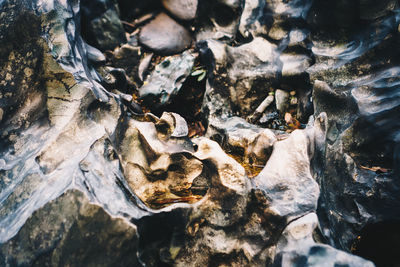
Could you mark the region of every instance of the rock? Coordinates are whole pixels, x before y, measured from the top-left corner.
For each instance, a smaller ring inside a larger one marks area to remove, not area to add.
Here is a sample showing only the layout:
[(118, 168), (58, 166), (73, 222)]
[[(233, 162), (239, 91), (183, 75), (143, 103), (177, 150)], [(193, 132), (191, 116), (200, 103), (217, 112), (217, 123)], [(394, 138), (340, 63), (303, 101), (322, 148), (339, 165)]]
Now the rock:
[(301, 75), (305, 73), (307, 69), (311, 66), (312, 62), (311, 58), (310, 57), (306, 55), (294, 54), (283, 54), (279, 57), (283, 64), (282, 70), (282, 74), (283, 78), (284, 78)]
[(102, 52), (96, 48), (91, 46), (87, 44), (85, 44), (86, 49), (87, 53), (88, 59), (92, 64), (101, 64), (105, 63), (106, 59)]
[[(215, 57), (215, 62), (214, 79), (211, 86), (208, 82), (203, 104), (203, 108), (206, 114), (210, 114), (209, 121), (215, 115), (223, 119), (232, 116), (232, 111), (236, 111), (241, 116), (245, 117), (254, 112), (259, 105), (264, 99), (270, 87), (277, 77), (279, 66), (277, 60), (277, 53), (276, 46), (262, 38), (255, 38), (252, 42), (236, 47), (231, 47), (217, 41), (207, 41), (207, 45)], [(226, 63), (229, 58), (229, 64)]]
[(113, 66), (124, 69), (125, 72), (132, 81), (136, 80), (138, 76), (138, 66), (140, 61), (142, 50), (141, 48), (137, 46), (133, 46), (129, 44), (125, 44), (120, 47), (117, 47), (114, 51), (111, 61), (112, 61)]
[(286, 38), (289, 33), (289, 32), (286, 25), (282, 25), (282, 23), (278, 21), (271, 26), (271, 27), (268, 32), (268, 36), (274, 40), (279, 41), (280, 41), (285, 38)]
[(168, 104), (177, 94), (181, 88), (185, 80), (190, 74), (194, 65), (195, 57), (191, 52), (186, 51), (180, 55), (172, 56), (166, 58), (156, 66), (154, 70), (145, 81), (143, 86), (139, 90), (139, 97), (150, 107), (156, 109)]
[(290, 31), (289, 36), (289, 42), (288, 46), (291, 47), (296, 46), (300, 46), (306, 48), (307, 48), (307, 46), (305, 42), (307, 37), (308, 37), (309, 31), (305, 29), (294, 29)]
[(88, 31), (88, 38), (92, 37), (91, 40), (94, 40), (96, 47), (102, 50), (113, 50), (117, 46), (126, 41), (125, 31), (124, 30), (121, 22), (115, 9), (109, 9), (99, 16), (91, 20), (90, 20), (87, 31)]
[(210, 124), (208, 130), (207, 134), (212, 139), (218, 141), (225, 150), (233, 154), (243, 157), (243, 163), (252, 165), (256, 165), (262, 168), (266, 163), (272, 151), (272, 146), (277, 140), (274, 133), (270, 130), (261, 128), (251, 124), (240, 118), (236, 117), (232, 117), (227, 120), (216, 123)]
[(310, 213), (290, 223), (283, 232), (277, 246), (277, 254), (275, 258), (273, 266), (292, 266), (300, 264), (303, 266), (336, 266), (340, 265), (353, 266), (374, 267), (373, 263), (356, 256), (337, 250), (329, 246), (315, 243), (312, 237), (313, 230), (318, 226), (318, 219), (315, 213)]
[(165, 9), (178, 18), (184, 20), (192, 20), (196, 17), (198, 1), (196, 0), (162, 0), (162, 3)]
[[(119, 152), (128, 186), (140, 199), (152, 208), (159, 208), (169, 204), (180, 202), (186, 202), (193, 203), (199, 200), (202, 196), (192, 194), (190, 190), (191, 185), (195, 179), (208, 179), (203, 172), (203, 163), (190, 153), (194, 151), (193, 144), (183, 136), (186, 127), (187, 133), (187, 124), (176, 114), (164, 113), (161, 119), (149, 117), (143, 121), (129, 120), (124, 128), (119, 134)], [(156, 120), (156, 124), (153, 123), (152, 120)]]
[(309, 159), (313, 156), (312, 152), (309, 148), (310, 144), (310, 137), (313, 143), (315, 133), (313, 129), (308, 131), (302, 130), (295, 130), (286, 140), (275, 142), (272, 153), (264, 168), (259, 175), (252, 180), (255, 188), (261, 191), (270, 200), (269, 207), (270, 212), (274, 215), (289, 221), (305, 214), (316, 211), (319, 194), (319, 188), (317, 183), (313, 178), (310, 171), (310, 163)]
[(140, 63), (138, 67), (138, 75), (141, 81), (144, 81), (145, 78), (148, 73), (148, 69), (150, 65), (151, 61), (153, 57), (153, 53), (151, 53), (147, 55), (140, 61)]
[(278, 88), (275, 92), (275, 98), (276, 108), (282, 116), (287, 110), (289, 105), (289, 93), (283, 90), (279, 89)]
[(156, 18), (142, 28), (139, 36), (139, 40), (141, 44), (147, 47), (156, 53), (161, 54), (174, 54), (179, 53), (189, 48), (191, 44), (191, 37), (189, 31), (175, 21), (164, 13), (160, 13)]
[(83, 265), (109, 266), (114, 264), (126, 266), (136, 266), (141, 265), (135, 255), (137, 248), (137, 242), (136, 227), (124, 219), (113, 217), (98, 205), (91, 204), (85, 195), (77, 190), (69, 190), (33, 213), (20, 230), (17, 235), (0, 246), (0, 257), (2, 266), (19, 265), (31, 266), (35, 265), (46, 266), (59, 266), (63, 265), (76, 266)]
[(246, 0), (244, 4), (244, 8), (240, 20), (239, 30), (242, 36), (246, 38), (250, 38), (255, 36), (259, 36), (266, 35), (268, 31), (267, 30), (267, 26), (268, 16), (266, 10), (267, 6), (265, 1), (253, 0)]
[(198, 31), (196, 33), (196, 40), (197, 42), (209, 39), (222, 40), (231, 40), (235, 39), (238, 28), (243, 7), (243, 1), (239, 0), (220, 0), (212, 1), (208, 0), (206, 1), (199, 1), (198, 10), (198, 19), (200, 23)]

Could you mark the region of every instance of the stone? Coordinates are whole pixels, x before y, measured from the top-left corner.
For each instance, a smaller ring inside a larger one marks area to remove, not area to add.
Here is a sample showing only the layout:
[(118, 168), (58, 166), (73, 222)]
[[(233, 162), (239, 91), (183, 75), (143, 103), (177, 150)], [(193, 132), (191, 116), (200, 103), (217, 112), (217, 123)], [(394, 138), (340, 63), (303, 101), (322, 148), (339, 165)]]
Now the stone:
[(108, 266), (115, 264), (125, 266), (136, 266), (140, 264), (134, 253), (137, 249), (137, 240), (136, 227), (122, 218), (114, 218), (98, 205), (91, 204), (83, 192), (75, 189), (67, 191), (33, 213), (20, 230), (17, 235), (8, 241), (0, 245), (0, 261), (3, 266), (15, 265), (38, 266), (59, 266), (63, 265), (76, 266), (82, 264), (90, 266)]
[(337, 266), (341, 265), (350, 266), (371, 267), (376, 266), (371, 262), (356, 256), (335, 249), (326, 245), (315, 243), (312, 237), (313, 230), (318, 226), (318, 219), (316, 213), (310, 213), (292, 222), (286, 227), (281, 236), (277, 246), (277, 252), (273, 266), (290, 266), (300, 264), (303, 266)]
[(283, 78), (295, 76), (304, 74), (309, 67), (311, 66), (312, 62), (311, 58), (310, 57), (306, 55), (294, 54), (287, 54), (285, 53), (280, 56), (280, 60), (282, 61), (283, 65), (282, 70), (282, 74)]
[(140, 43), (156, 53), (168, 55), (175, 54), (179, 53), (189, 48), (191, 44), (191, 37), (189, 31), (175, 21), (164, 13), (160, 13), (156, 18), (142, 28), (139, 37), (139, 41)]
[[(194, 151), (192, 142), (183, 136), (185, 129), (181, 130), (186, 126), (186, 134), (187, 132), (187, 124), (176, 114), (164, 113), (161, 119), (149, 117), (147, 120), (141, 121), (129, 120), (123, 131), (119, 133), (119, 152), (128, 186), (140, 199), (152, 208), (160, 208), (166, 205), (179, 202), (185, 202), (194, 203), (203, 197), (190, 192), (190, 187), (195, 179), (208, 179), (204, 177), (203, 168), (203, 163), (197, 158), (190, 153)], [(155, 125), (152, 120), (156, 121)]]
[(190, 74), (193, 68), (196, 56), (189, 51), (186, 51), (180, 55), (172, 56), (166, 58), (156, 66), (154, 70), (147, 78), (144, 82), (144, 84), (139, 90), (139, 96), (143, 101), (154, 109), (156, 109), (166, 105), (171, 102), (178, 93), (182, 86), (185, 80)]
[(255, 187), (262, 192), (270, 199), (269, 208), (270, 212), (279, 217), (288, 220), (302, 216), (310, 212), (315, 212), (320, 191), (317, 183), (312, 177), (309, 158), (313, 157), (313, 152), (309, 148), (314, 139), (314, 129), (308, 130), (295, 130), (286, 140), (275, 142), (272, 153), (264, 168), (259, 175), (252, 180)]
[(267, 24), (268, 18), (266, 10), (267, 6), (265, 1), (253, 0), (246, 0), (244, 4), (244, 8), (240, 19), (239, 30), (242, 36), (246, 38), (250, 38), (252, 37), (266, 35), (268, 32), (267, 28)]
[(187, 20), (192, 20), (196, 17), (198, 1), (196, 0), (162, 0), (161, 2), (165, 9), (169, 11), (172, 15), (177, 17), (178, 19)]
[(197, 16), (200, 23), (197, 31), (196, 32), (196, 42), (203, 41), (208, 39), (223, 40), (234, 40), (236, 36), (238, 29), (242, 12), (243, 6), (243, 1), (239, 0), (221, 0), (211, 1), (199, 1)]
[[(203, 105), (204, 114), (210, 114), (209, 120), (216, 115), (221, 118), (225, 119), (233, 115), (231, 111), (236, 110), (238, 115), (245, 117), (253, 113), (263, 100), (269, 91), (269, 88), (277, 77), (279, 66), (273, 62), (277, 62), (278, 55), (276, 46), (264, 39), (257, 37), (252, 42), (236, 47), (231, 47), (220, 42), (211, 40), (207, 41), (208, 48), (213, 54), (215, 58), (214, 80), (207, 84)], [(229, 59), (229, 64), (226, 63)]]
[(130, 79), (134, 81), (138, 78), (138, 67), (141, 57), (142, 52), (142, 48), (138, 46), (133, 46), (129, 44), (124, 44), (120, 47), (117, 47), (114, 51), (113, 55), (111, 59), (113, 66), (117, 68), (122, 68)]
[(227, 120), (218, 122), (211, 123), (207, 132), (207, 136), (214, 140), (217, 140), (225, 150), (232, 154), (237, 155), (243, 158), (243, 163), (257, 166), (262, 169), (268, 160), (272, 152), (272, 146), (277, 140), (274, 133), (271, 130), (258, 127), (247, 122), (243, 119), (238, 117), (232, 117)]
[(106, 58), (105, 57), (101, 51), (94, 47), (89, 45), (90, 44), (85, 44), (86, 49), (87, 53), (88, 59), (92, 64), (102, 64), (106, 62)]
[(103, 51), (108, 50), (113, 50), (117, 46), (126, 41), (125, 31), (124, 30), (121, 22), (116, 11), (117, 10), (109, 9), (99, 17), (96, 18), (90, 21), (89, 26), (90, 36), (93, 36), (96, 45), (95, 46)]
[(288, 108), (289, 104), (289, 93), (283, 90), (279, 89), (278, 88), (275, 92), (275, 98), (276, 108), (282, 116), (283, 115), (284, 115)]

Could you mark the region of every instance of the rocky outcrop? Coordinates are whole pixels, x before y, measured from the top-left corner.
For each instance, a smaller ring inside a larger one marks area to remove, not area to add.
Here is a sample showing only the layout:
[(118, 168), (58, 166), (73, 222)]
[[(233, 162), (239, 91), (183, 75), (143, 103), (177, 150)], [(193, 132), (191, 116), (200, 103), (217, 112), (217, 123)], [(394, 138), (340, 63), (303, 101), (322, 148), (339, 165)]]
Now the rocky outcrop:
[[(108, 266), (112, 265), (133, 266), (298, 266), (374, 266), (371, 262), (349, 253), (353, 253), (372, 260), (379, 265), (397, 265), (399, 206), (399, 123), (396, 116), (399, 110), (398, 76), (398, 21), (397, 2), (388, 0), (378, 4), (367, 1), (328, 2), (294, 1), (130, 1), (51, 1), (9, 1), (0, 3), (0, 266)], [(360, 11), (355, 18), (348, 11), (350, 6)]]

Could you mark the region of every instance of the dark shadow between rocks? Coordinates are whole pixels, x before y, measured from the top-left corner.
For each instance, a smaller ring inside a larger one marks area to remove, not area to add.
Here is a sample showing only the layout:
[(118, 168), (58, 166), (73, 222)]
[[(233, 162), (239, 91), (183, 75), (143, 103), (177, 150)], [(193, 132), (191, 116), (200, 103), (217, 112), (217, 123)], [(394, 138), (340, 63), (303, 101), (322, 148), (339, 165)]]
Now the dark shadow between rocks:
[(368, 225), (362, 230), (360, 234), (354, 242), (351, 249), (354, 254), (372, 261), (376, 264), (377, 267), (396, 267), (400, 266), (400, 258), (399, 254), (400, 250), (400, 221), (384, 221)]

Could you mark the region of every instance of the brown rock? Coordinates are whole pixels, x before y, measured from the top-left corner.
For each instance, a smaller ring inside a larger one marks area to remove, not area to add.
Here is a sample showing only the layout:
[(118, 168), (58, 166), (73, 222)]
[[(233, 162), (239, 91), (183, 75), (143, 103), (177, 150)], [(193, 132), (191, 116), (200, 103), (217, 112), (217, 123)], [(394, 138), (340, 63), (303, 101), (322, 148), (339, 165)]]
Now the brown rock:
[(153, 21), (143, 27), (139, 36), (139, 40), (141, 44), (147, 47), (157, 53), (162, 54), (174, 54), (179, 53), (188, 48), (191, 44), (191, 37), (189, 31), (175, 21), (170, 17), (164, 13), (160, 13)]
[(197, 0), (162, 0), (162, 3), (166, 10), (167, 10), (174, 16), (175, 16), (180, 19), (185, 20), (191, 20), (195, 18), (196, 17), (198, 2)]

